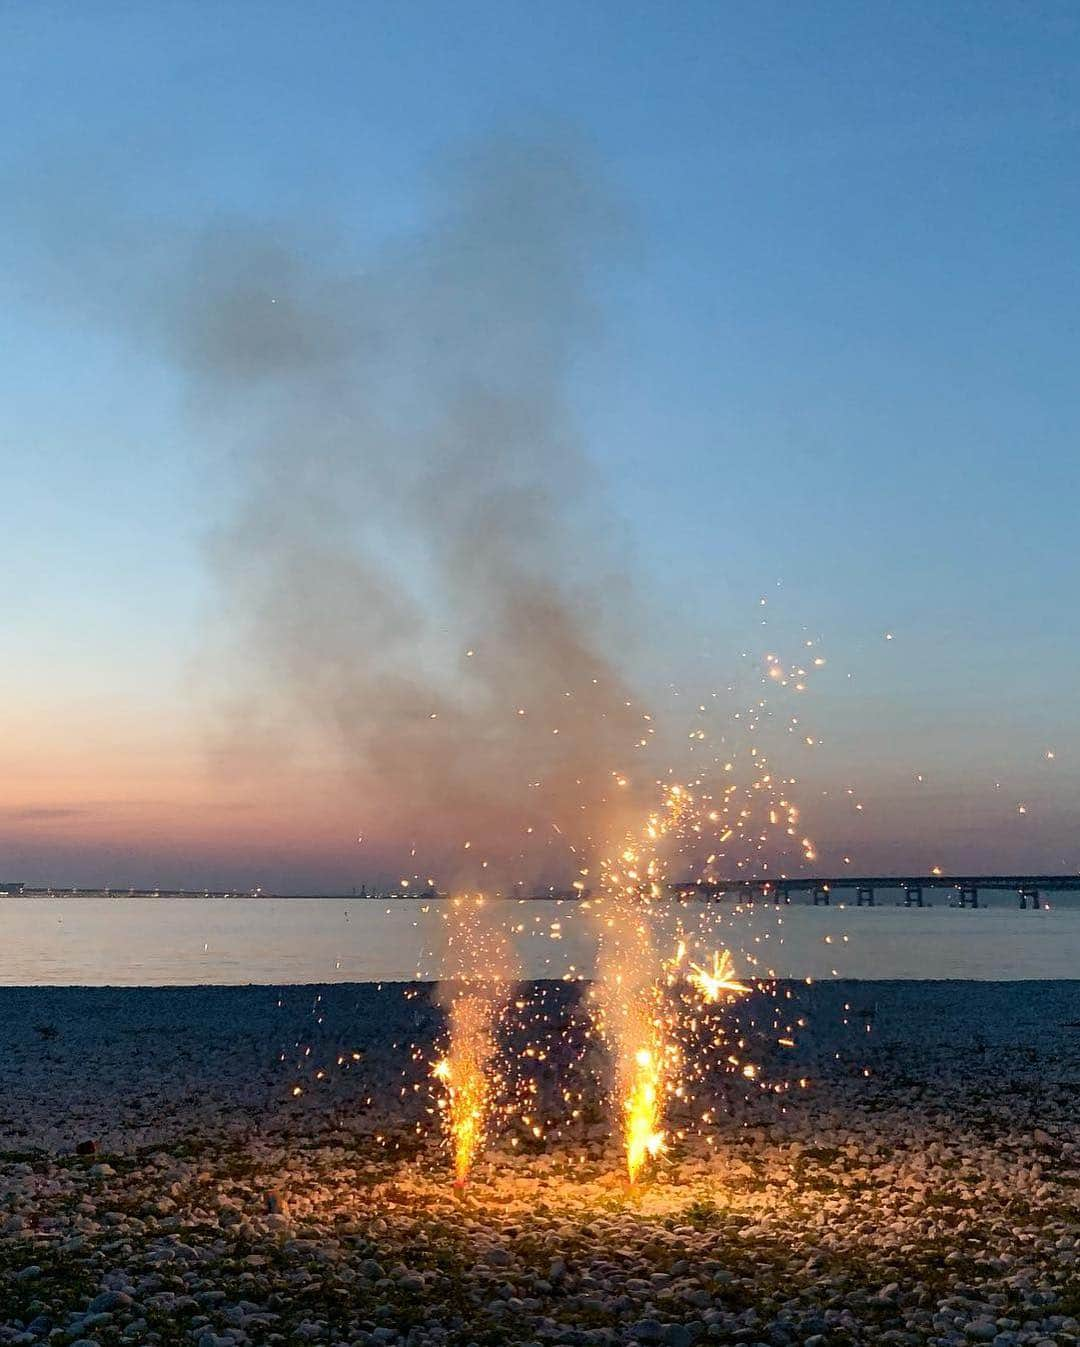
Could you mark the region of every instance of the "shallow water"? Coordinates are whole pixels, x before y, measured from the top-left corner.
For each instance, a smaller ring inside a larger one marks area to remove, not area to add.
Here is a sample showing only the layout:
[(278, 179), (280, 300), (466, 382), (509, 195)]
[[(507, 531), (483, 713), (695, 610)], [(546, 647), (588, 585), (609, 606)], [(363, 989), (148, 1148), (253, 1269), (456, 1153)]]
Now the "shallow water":
[[(160, 986), (402, 981), (439, 977), (449, 904), (416, 900), (77, 896), (0, 897), (0, 985)], [(870, 908), (759, 905), (745, 910), (726, 903), (673, 904), (658, 920), (657, 947), (671, 949), (681, 931), (695, 959), (722, 945), (733, 950), (739, 970), (747, 975), (821, 978), (1018, 980), (1080, 978), (1080, 908), (1067, 904), (1037, 911), (1000, 906), (967, 911), (940, 905), (919, 910), (887, 905)], [(487, 918), (513, 934), (518, 977), (556, 977), (591, 974), (596, 950), (595, 912), (579, 902), (533, 901), (488, 903)]]

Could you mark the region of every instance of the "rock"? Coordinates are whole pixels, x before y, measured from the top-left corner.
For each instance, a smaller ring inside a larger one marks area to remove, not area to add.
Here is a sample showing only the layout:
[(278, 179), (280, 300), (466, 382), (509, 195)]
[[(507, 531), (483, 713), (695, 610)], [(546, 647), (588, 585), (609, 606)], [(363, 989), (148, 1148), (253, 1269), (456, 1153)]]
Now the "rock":
[(78, 1156), (88, 1156), (96, 1153), (98, 1149), (98, 1143), (92, 1139), (86, 1139), (79, 1142), (76, 1146), (75, 1151)]
[(108, 1289), (92, 1299), (89, 1306), (90, 1313), (97, 1313), (111, 1311), (132, 1304), (131, 1296), (123, 1292)]
[(112, 1323), (113, 1315), (108, 1311), (94, 1312), (88, 1311), (82, 1318), (79, 1325), (80, 1329), (103, 1327)]
[(655, 1319), (643, 1319), (631, 1325), (629, 1330), (632, 1339), (644, 1344), (655, 1344), (663, 1341), (663, 1325)]
[(277, 1189), (272, 1189), (266, 1194), (265, 1203), (266, 1214), (288, 1218), (289, 1212), (287, 1200), (282, 1192)]
[(665, 1347), (691, 1347), (697, 1335), (692, 1330), (690, 1325), (674, 1323), (664, 1325), (662, 1329), (662, 1341)]

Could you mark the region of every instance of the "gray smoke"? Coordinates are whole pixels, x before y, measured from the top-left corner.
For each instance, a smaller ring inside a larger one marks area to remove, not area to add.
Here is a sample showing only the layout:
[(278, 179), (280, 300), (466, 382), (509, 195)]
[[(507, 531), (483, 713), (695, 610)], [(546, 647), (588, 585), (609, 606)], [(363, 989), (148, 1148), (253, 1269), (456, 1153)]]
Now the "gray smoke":
[(260, 703), (272, 704), (295, 738), (336, 754), (358, 796), (357, 827), (422, 840), (424, 867), (440, 866), (440, 881), (479, 877), (464, 862), (489, 857), (498, 883), (537, 878), (555, 824), (574, 842), (608, 825), (614, 771), (631, 768), (645, 725), (619, 666), (632, 631), (627, 590), (614, 562), (613, 533), (569, 411), (575, 366), (595, 332), (594, 281), (619, 241), (620, 223), (580, 155), (561, 144), (494, 145), (462, 162), (443, 180), (429, 222), (364, 264), (260, 228), (219, 229), (201, 240), (150, 311), (166, 315), (163, 337), (185, 371), (199, 425), (235, 448), (229, 471), (237, 509), (212, 546), (233, 653), (228, 677), (243, 688), (230, 751), (242, 755)]

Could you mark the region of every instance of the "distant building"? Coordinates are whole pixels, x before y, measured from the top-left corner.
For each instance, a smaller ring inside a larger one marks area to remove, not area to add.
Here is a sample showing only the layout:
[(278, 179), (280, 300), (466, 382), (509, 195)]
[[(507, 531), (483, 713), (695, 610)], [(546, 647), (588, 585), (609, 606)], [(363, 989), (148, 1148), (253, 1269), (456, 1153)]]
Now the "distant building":
[(13, 881), (5, 882), (0, 881), (0, 895), (9, 895), (22, 894), (24, 890), (25, 886), (24, 882), (17, 882)]

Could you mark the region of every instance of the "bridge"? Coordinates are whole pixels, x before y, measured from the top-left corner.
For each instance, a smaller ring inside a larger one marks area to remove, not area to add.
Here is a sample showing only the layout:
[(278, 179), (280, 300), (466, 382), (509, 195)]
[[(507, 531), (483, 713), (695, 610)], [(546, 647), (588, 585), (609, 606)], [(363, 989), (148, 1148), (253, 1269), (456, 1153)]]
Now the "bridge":
[(671, 885), (677, 896), (695, 896), (719, 900), (730, 896), (745, 902), (762, 901), (789, 904), (794, 893), (810, 893), (814, 905), (829, 905), (835, 895), (854, 892), (856, 906), (874, 906), (877, 890), (901, 890), (904, 894), (904, 905), (923, 907), (925, 890), (945, 890), (954, 893), (960, 907), (978, 908), (980, 891), (1003, 891), (1017, 894), (1020, 908), (1041, 908), (1044, 893), (1080, 891), (1080, 875), (920, 875), (901, 874), (889, 876), (861, 876), (722, 879)]

